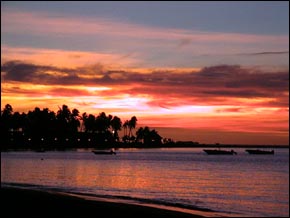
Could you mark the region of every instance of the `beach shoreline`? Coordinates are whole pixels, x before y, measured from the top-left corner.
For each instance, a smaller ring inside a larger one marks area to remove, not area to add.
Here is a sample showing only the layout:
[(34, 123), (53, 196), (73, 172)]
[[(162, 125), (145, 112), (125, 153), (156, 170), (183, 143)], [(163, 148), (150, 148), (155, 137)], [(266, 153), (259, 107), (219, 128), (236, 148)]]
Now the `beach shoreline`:
[(186, 218), (195, 217), (204, 217), (204, 216), (176, 211), (152, 207), (147, 206), (115, 202), (87, 199), (76, 196), (74, 196), (48, 191), (44, 191), (6, 187), (1, 187), (2, 209), (2, 214), (6, 214), (12, 217), (69, 217), (73, 218), (88, 217), (98, 217), (102, 216), (111, 217), (124, 217), (128, 218), (143, 217), (169, 218), (182, 217)]

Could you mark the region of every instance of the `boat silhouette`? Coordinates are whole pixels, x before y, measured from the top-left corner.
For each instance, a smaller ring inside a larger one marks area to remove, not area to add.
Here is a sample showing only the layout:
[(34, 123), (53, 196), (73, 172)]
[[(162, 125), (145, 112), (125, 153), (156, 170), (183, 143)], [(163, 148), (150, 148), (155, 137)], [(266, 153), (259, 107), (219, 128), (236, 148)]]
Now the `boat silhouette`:
[(234, 150), (226, 151), (228, 150), (213, 149), (204, 149), (203, 151), (207, 153), (209, 155), (235, 155), (237, 154)]
[(269, 151), (257, 149), (246, 149), (245, 151), (249, 153), (250, 154), (274, 154), (274, 150)]
[(97, 155), (116, 155), (116, 151), (115, 153), (114, 149), (109, 150), (111, 151), (99, 150), (93, 150), (92, 152)]

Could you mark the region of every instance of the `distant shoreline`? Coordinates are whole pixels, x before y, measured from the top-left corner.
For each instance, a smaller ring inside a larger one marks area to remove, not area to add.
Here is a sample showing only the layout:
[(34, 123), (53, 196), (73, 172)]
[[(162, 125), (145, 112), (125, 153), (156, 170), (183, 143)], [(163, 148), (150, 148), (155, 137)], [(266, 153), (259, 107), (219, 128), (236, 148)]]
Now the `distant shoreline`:
[(42, 147), (38, 148), (32, 147), (23, 148), (19, 147), (11, 147), (13, 148), (5, 147), (6, 148), (1, 147), (1, 152), (10, 151), (34, 151), (38, 152), (51, 151), (63, 151), (81, 149), (92, 149), (107, 150), (111, 148), (115, 148), (116, 150), (121, 149), (128, 149), (132, 148), (137, 149), (152, 149), (157, 148), (155, 149), (166, 148), (261, 148), (272, 149), (279, 148), (290, 149), (289, 145), (224, 145), (204, 144), (199, 144), (201, 145), (193, 146), (184, 146), (180, 145), (170, 146), (118, 146), (120, 147), (112, 146), (110, 147), (106, 146), (86, 147), (63, 147), (61, 148), (52, 146), (48, 147)]

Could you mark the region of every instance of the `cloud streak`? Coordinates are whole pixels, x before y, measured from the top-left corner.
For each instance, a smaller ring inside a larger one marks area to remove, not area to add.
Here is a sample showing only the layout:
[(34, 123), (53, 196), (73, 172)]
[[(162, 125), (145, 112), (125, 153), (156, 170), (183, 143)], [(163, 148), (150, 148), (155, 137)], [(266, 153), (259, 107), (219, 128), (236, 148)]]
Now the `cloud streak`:
[[(219, 55), (224, 55), (222, 64), (235, 64), (227, 55), (240, 53), (245, 54), (260, 54), (264, 51), (282, 51), (289, 47), (289, 36), (285, 35), (262, 35), (203, 31), (191, 29), (155, 27), (146, 25), (137, 24), (132, 22), (96, 17), (94, 19), (86, 17), (77, 17), (59, 16), (59, 14), (18, 11), (9, 9), (2, 12), (2, 42), (7, 45), (11, 45), (10, 36), (21, 37), (21, 42), (29, 46), (35, 46), (40, 43), (54, 49), (59, 48), (63, 49), (65, 45), (78, 50), (85, 50), (105, 55), (106, 51), (111, 57), (113, 53), (125, 57), (133, 54), (138, 56), (138, 66), (145, 65), (150, 67), (179, 66), (194, 66), (205, 66), (214, 59), (216, 64), (220, 64)], [(203, 58), (195, 58), (206, 54), (212, 55), (208, 61)], [(31, 39), (35, 39), (39, 43), (30, 43)], [(75, 56), (83, 57), (84, 54), (80, 55), (76, 54)], [(57, 63), (59, 58), (53, 58)], [(276, 58), (271, 63), (275, 64)], [(263, 63), (269, 63), (267, 59)], [(85, 59), (79, 58), (80, 61)], [(64, 59), (59, 56), (62, 61)], [(247, 62), (251, 62), (247, 58)]]
[[(107, 96), (123, 94), (151, 96), (153, 100), (148, 101), (153, 105), (157, 98), (157, 104), (163, 107), (169, 107), (178, 104), (186, 104), (187, 100), (193, 104), (218, 104), (220, 103), (227, 104), (228, 99), (265, 99), (265, 103), (270, 104), (280, 103), (289, 104), (287, 100), (289, 89), (289, 71), (268, 72), (250, 68), (243, 68), (239, 66), (235, 66), (223, 65), (211, 67), (206, 67), (199, 70), (185, 73), (165, 70), (162, 69), (148, 73), (133, 72), (121, 70), (100, 70), (100, 67), (95, 67), (62, 68), (51, 66), (29, 64), (17, 61), (11, 61), (3, 64), (1, 69), (2, 73), (2, 78), (6, 83), (13, 82), (30, 83), (56, 86), (54, 85), (73, 86), (112, 87), (112, 89), (98, 91), (98, 93)], [(165, 98), (168, 100), (163, 102), (161, 98)], [(55, 93), (60, 93), (58, 88)]]
[(114, 68), (129, 67), (139, 62), (133, 54), (123, 54), (104, 52), (73, 51), (62, 50), (58, 49), (33, 48), (21, 47), (10, 47), (4, 44), (1, 48), (1, 62), (4, 63), (8, 61), (14, 60), (18, 60), (20, 61), (38, 65), (45, 65), (59, 67), (66, 67), (73, 68), (82, 66), (93, 65), (97, 68), (99, 63), (103, 64), (98, 66), (100, 68), (104, 67), (104, 65), (108, 68)]
[(244, 53), (240, 53), (236, 55), (243, 55), (248, 56), (248, 55), (252, 56), (265, 55), (282, 55), (286, 54), (286, 55), (288, 54), (289, 56), (289, 51), (263, 51), (265, 52), (260, 52)]
[(112, 35), (118, 38), (123, 36), (127, 37), (147, 39), (178, 39), (183, 41), (180, 41), (187, 44), (193, 40), (202, 42), (237, 42), (244, 43), (271, 42), (279, 41), (284, 43), (289, 38), (285, 36), (273, 36), (261, 35), (247, 34), (227, 33), (211, 32), (172, 28), (160, 28), (126, 22), (117, 21), (112, 19), (107, 19), (99, 17), (94, 19), (82, 17), (83, 18), (71, 17), (61, 17), (57, 14), (49, 14), (33, 12), (27, 12), (11, 10), (5, 10), (3, 13), (3, 22), (4, 26), (3, 31), (9, 33), (27, 33), (32, 32), (36, 34), (54, 34), (58, 33), (65, 34), (75, 34), (79, 35), (94, 34)]
[(119, 116), (124, 119), (128, 119), (133, 115), (137, 116), (140, 125), (147, 125), (157, 127), (170, 127), (195, 128), (202, 130), (210, 129), (225, 132), (236, 132), (256, 134), (271, 134), (276, 137), (280, 136), (284, 144), (287, 138), (289, 126), (289, 71), (265, 71), (254, 68), (246, 68), (236, 65), (224, 65), (208, 67), (193, 71), (169, 70), (156, 70), (144, 72), (120, 70), (105, 70), (101, 67), (84, 66), (74, 68), (39, 65), (17, 61), (11, 61), (3, 64), (1, 68), (2, 86), (1, 104), (9, 103), (16, 106), (16, 110), (27, 111), (36, 106), (44, 105), (55, 111), (59, 105), (66, 104), (73, 108), (77, 108), (82, 112), (97, 114), (102, 111)]

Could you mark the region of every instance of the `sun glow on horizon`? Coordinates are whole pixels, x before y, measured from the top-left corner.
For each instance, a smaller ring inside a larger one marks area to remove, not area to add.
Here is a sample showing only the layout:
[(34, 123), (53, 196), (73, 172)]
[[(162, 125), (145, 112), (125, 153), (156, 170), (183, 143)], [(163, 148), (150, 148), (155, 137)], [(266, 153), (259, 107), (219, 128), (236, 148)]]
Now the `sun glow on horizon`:
[[(58, 5), (37, 10), (36, 6), (30, 7), (16, 3), (11, 4), (7, 2), (1, 8), (1, 52), (1, 110), (7, 104), (12, 105), (14, 111), (26, 113), (36, 107), (49, 109), (56, 112), (63, 104), (67, 105), (71, 110), (75, 108), (84, 113), (97, 115), (101, 112), (117, 116), (124, 120), (134, 116), (138, 117), (138, 122), (152, 127), (200, 129), (209, 133), (215, 131), (224, 133), (235, 132), (232, 139), (243, 140), (235, 133), (246, 133), (259, 140), (268, 143), (260, 133), (268, 134), (277, 140), (289, 145), (289, 23), (283, 21), (280, 16), (289, 17), (289, 13), (280, 9), (278, 17), (275, 11), (253, 8), (251, 18), (237, 13), (239, 19), (232, 23), (231, 17), (226, 18), (229, 22), (213, 25), (213, 18), (220, 16), (225, 20), (227, 13), (212, 14), (208, 12), (209, 7), (201, 8), (205, 12), (199, 15), (204, 19), (194, 19), (195, 3), (188, 5), (192, 11), (185, 11), (174, 18), (168, 8), (155, 8), (162, 11), (162, 16), (158, 22), (153, 18), (158, 14), (146, 14), (146, 19), (128, 8), (122, 8), (128, 13), (116, 13), (110, 9), (104, 14), (100, 8), (104, 7), (103, 3), (93, 9), (101, 13), (85, 14), (82, 7), (77, 9), (70, 5), (62, 11), (52, 9)], [(266, 30), (261, 16), (270, 19)], [(221, 138), (226, 141), (231, 140), (212, 133), (210, 137)], [(180, 131), (176, 135), (184, 135)], [(222, 4), (226, 9), (228, 4)], [(239, 21), (241, 25), (234, 25)]]
[(276, 98), (272, 97), (258, 98), (229, 98), (225, 99), (218, 104), (212, 104), (205, 99), (199, 101), (199, 102), (184, 98), (178, 98), (169, 95), (166, 100), (157, 94), (151, 94), (133, 93), (130, 88), (135, 89), (142, 89), (141, 85), (132, 84), (132, 86), (110, 84), (112, 85), (85, 86), (87, 85), (44, 85), (29, 83), (7, 82), (2, 85), (2, 96), (1, 101), (2, 105), (11, 104), (15, 111), (24, 112), (26, 113), (35, 107), (46, 108), (56, 112), (62, 104), (68, 105), (70, 109), (77, 108), (80, 112), (97, 115), (101, 112), (118, 116), (123, 120), (129, 119), (133, 116), (137, 117), (140, 124), (156, 127), (171, 128), (182, 128), (206, 130), (215, 129), (219, 131), (231, 132), (233, 131), (250, 134), (270, 134), (276, 137), (281, 137), (287, 139), (288, 133), (289, 107), (271, 105), (271, 103), (276, 102)]

